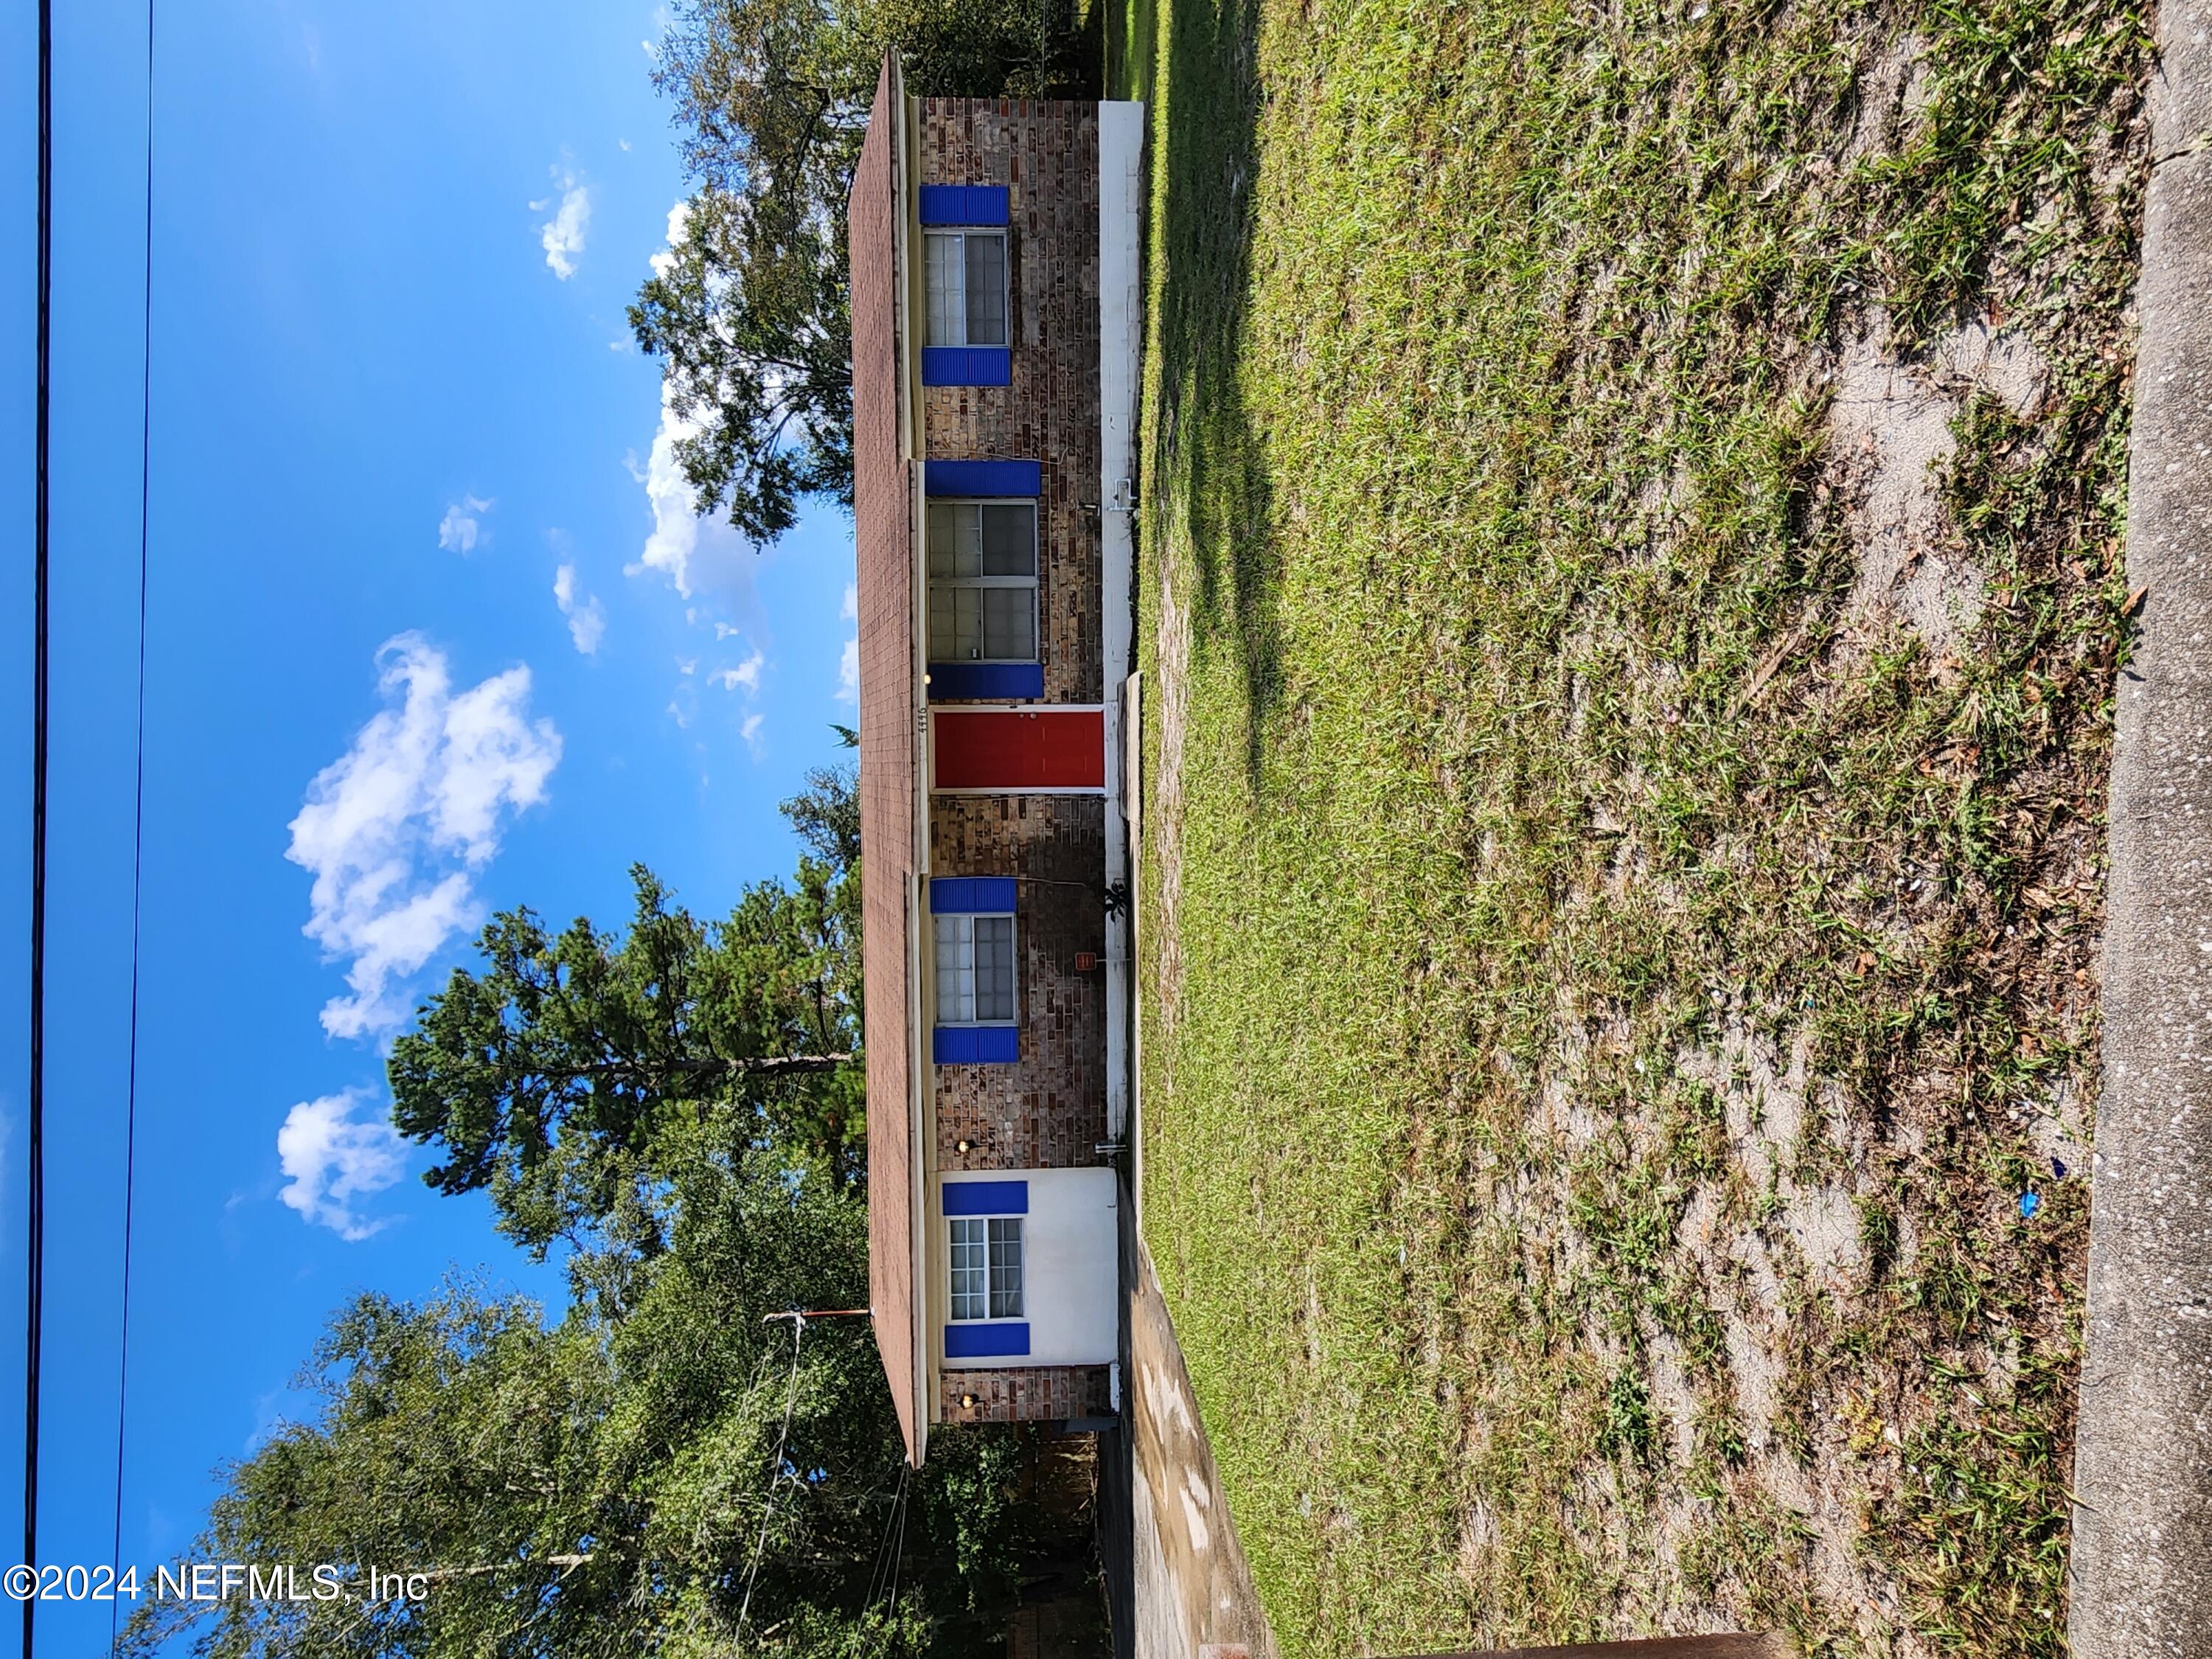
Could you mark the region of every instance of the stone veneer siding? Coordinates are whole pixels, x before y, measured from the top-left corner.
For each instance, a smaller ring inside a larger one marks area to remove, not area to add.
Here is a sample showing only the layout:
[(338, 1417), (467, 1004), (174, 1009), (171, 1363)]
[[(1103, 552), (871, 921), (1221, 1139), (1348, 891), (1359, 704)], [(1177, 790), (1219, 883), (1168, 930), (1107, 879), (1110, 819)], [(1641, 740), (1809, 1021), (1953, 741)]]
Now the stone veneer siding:
[[(1101, 1164), (1094, 1148), (1106, 1138), (1104, 920), (1103, 887), (1104, 800), (1098, 796), (937, 796), (931, 803), (932, 859), (937, 875), (1024, 877), (1018, 888), (1016, 930), (1021, 1058), (1013, 1064), (936, 1066), (935, 1115), (936, 1161), (942, 1170), (1056, 1168)], [(1083, 974), (1076, 971), (1077, 953), (1091, 952), (1102, 965)]]
[(1094, 103), (934, 99), (921, 100), (918, 183), (1005, 185), (1010, 192), (1009, 274), (1011, 384), (1006, 387), (932, 386), (922, 391), (922, 452), (929, 459), (1036, 459), (1043, 467), (1039, 518), (1039, 645), (1046, 702), (1096, 704), (1103, 701), (1103, 667), (1098, 270), (1098, 112)]
[[(1040, 1367), (980, 1370), (942, 1370), (940, 1420), (949, 1423), (1038, 1421), (1109, 1415), (1111, 1409), (1108, 1368), (1097, 1367)], [(963, 1395), (974, 1395), (977, 1404), (970, 1407), (961, 1405)]]
[[(1097, 106), (1087, 103), (924, 99), (920, 106), (916, 183), (1007, 186), (1010, 385), (922, 389), (921, 452), (929, 459), (1034, 459), (1040, 462), (1038, 620), (1045, 702), (1097, 704), (1105, 699), (1103, 666)], [(1018, 901), (1022, 1059), (1015, 1065), (935, 1066), (934, 1116), (937, 1164), (943, 1170), (1066, 1167), (1102, 1163), (1093, 1148), (1106, 1137), (1103, 969), (1078, 975), (1077, 952), (1103, 956), (1104, 799), (1092, 796), (935, 797), (931, 803), (932, 866), (936, 874), (1024, 877)], [(1105, 1367), (940, 1370), (938, 1411), (945, 1422), (1052, 1420), (1104, 1414), (1110, 1409)]]

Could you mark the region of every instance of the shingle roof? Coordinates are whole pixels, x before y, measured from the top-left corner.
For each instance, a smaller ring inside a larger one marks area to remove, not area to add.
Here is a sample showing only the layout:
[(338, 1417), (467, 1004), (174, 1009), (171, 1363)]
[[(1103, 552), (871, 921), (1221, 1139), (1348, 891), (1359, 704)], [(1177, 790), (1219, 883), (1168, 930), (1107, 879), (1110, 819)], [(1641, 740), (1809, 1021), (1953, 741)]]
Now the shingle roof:
[(904, 100), (894, 64), (886, 58), (848, 204), (854, 419), (854, 493), (860, 669), (860, 781), (863, 868), (863, 961), (867, 1091), (871, 1304), (876, 1336), (910, 1461), (919, 1463), (926, 1430), (926, 1396), (915, 1344), (914, 1182), (916, 1176), (908, 1003), (915, 978), (909, 928), (915, 866), (916, 753), (911, 479), (901, 428), (902, 388), (896, 150)]

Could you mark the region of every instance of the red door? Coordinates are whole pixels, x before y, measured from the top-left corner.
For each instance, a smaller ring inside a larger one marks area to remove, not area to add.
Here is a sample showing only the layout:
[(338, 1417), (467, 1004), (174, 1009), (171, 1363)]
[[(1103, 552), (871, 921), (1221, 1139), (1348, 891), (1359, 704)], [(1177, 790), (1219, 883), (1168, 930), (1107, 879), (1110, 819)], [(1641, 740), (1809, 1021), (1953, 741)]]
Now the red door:
[(1103, 710), (1095, 709), (957, 710), (940, 707), (932, 710), (932, 787), (936, 789), (1018, 792), (1033, 790), (1103, 790), (1104, 783)]

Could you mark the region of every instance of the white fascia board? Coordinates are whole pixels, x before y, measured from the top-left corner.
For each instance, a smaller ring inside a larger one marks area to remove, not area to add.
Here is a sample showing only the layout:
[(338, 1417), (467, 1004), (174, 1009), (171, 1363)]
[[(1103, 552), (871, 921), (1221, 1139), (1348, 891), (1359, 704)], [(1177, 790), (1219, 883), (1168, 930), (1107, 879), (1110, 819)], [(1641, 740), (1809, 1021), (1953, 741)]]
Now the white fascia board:
[[(1105, 101), (1099, 106), (1100, 320), (1103, 664), (1107, 697), (1103, 733), (1106, 785), (1104, 880), (1110, 884), (1132, 879), (1122, 785), (1124, 689), (1132, 665), (1133, 611), (1134, 434), (1142, 341), (1139, 247), (1145, 109), (1139, 101)], [(1111, 912), (1107, 921), (1107, 1118), (1109, 1136), (1118, 1140), (1127, 1133), (1130, 1088), (1131, 969), (1127, 904)]]

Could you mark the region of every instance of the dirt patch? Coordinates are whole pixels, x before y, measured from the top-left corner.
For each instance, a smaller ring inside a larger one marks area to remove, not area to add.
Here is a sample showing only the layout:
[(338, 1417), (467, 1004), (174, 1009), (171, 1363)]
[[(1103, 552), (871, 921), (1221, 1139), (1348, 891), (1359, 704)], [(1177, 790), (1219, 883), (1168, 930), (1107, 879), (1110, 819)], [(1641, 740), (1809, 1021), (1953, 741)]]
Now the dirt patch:
[(1930, 100), (1927, 40), (1917, 33), (1907, 33), (1893, 40), (1879, 52), (1862, 73), (1857, 89), (1858, 112), (1844, 159), (1849, 163), (1876, 153), (1896, 151), (1912, 141), (1924, 121)]
[(1856, 562), (1856, 575), (1846, 603), (1847, 615), (1863, 623), (1899, 621), (1917, 632), (1938, 659), (1960, 650), (1979, 622), (1986, 599), (1988, 575), (1959, 544), (1942, 507), (1942, 483), (1957, 450), (1955, 423), (1972, 395), (1986, 392), (2017, 417), (2029, 417), (2041, 400), (2051, 371), (2039, 349), (2024, 337), (1975, 319), (1948, 336), (1923, 357), (1904, 358), (1893, 350), (1887, 319), (1877, 313), (1869, 327), (1845, 344), (1833, 367), (1829, 416), (1830, 480)]

